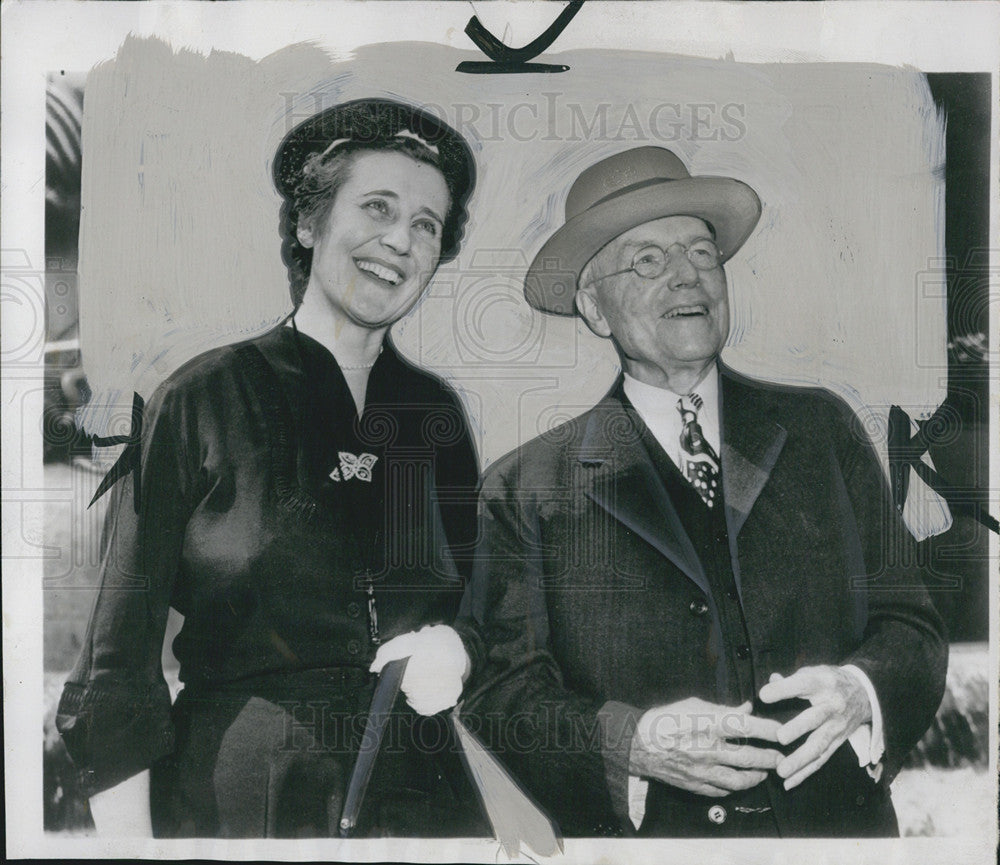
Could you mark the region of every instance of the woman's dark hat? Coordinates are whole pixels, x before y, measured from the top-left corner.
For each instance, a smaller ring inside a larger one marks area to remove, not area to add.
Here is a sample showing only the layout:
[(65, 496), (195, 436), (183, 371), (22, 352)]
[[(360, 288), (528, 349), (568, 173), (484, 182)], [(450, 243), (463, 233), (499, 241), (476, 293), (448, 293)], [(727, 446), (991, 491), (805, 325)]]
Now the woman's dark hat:
[[(298, 125), (285, 137), (277, 150), (272, 168), (275, 186), (285, 198), (293, 198), (302, 176), (303, 165), (310, 156), (341, 146), (376, 148), (395, 139), (404, 138), (415, 139), (437, 154), (439, 166), (448, 186), (452, 201), (451, 214), (462, 214), (475, 183), (475, 162), (468, 144), (460, 134), (447, 124), (415, 106), (387, 99), (362, 99), (336, 105), (321, 112)], [(442, 259), (450, 251), (442, 248)]]
[(703, 219), (712, 226), (724, 262), (736, 252), (754, 229), (761, 215), (761, 203), (756, 193), (746, 184), (732, 178), (708, 176), (691, 176), (684, 164), (673, 152), (657, 146), (642, 146), (608, 157), (582, 172), (570, 189), (565, 208), (567, 221), (549, 239), (535, 257), (526, 274), (524, 292), (528, 303), (536, 309), (560, 315), (574, 315), (574, 298), (580, 273), (589, 260), (605, 245), (623, 232), (649, 221), (670, 216), (686, 215)]

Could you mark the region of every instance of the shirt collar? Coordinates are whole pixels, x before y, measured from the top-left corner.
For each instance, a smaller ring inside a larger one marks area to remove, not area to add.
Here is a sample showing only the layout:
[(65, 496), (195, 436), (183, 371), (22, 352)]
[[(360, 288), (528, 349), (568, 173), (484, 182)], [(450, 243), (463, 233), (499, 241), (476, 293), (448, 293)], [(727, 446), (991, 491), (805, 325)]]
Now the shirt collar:
[[(667, 389), (643, 383), (625, 372), (623, 386), (626, 395), (650, 431), (671, 458), (679, 464), (681, 417), (676, 405), (681, 396)], [(720, 450), (719, 387), (719, 376), (717, 364), (713, 363), (702, 380), (693, 390), (701, 397), (703, 404), (698, 413), (698, 422), (706, 439), (719, 454)]]

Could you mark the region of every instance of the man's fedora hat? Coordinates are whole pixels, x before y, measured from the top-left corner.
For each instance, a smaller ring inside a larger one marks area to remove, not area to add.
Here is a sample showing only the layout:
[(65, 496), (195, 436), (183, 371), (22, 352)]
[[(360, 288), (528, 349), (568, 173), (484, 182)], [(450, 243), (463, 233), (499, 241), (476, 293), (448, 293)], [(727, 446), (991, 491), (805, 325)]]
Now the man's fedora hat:
[(649, 221), (669, 216), (686, 215), (703, 219), (712, 226), (724, 262), (737, 251), (756, 226), (761, 213), (761, 202), (752, 188), (733, 178), (709, 176), (691, 176), (684, 164), (673, 152), (662, 147), (642, 146), (609, 157), (584, 170), (571, 187), (566, 200), (566, 223), (550, 237), (535, 257), (526, 274), (524, 292), (528, 303), (536, 309), (560, 315), (574, 315), (574, 298), (580, 273), (589, 260), (605, 245), (623, 232)]

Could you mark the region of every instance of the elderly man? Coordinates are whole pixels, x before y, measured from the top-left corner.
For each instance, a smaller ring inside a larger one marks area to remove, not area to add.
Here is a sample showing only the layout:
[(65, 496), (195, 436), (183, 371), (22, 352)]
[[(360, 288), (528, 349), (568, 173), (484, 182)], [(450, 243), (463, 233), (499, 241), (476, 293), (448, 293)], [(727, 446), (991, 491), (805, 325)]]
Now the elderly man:
[(643, 146), (604, 159), (582, 173), (569, 191), (565, 223), (540, 250), (527, 275), (525, 293), (532, 307), (553, 314), (579, 314), (597, 336), (613, 340), (624, 373), (604, 399), (584, 415), (520, 447), (495, 465), (482, 483), (480, 564), (467, 596), (465, 634), (476, 670), (462, 713), (568, 835), (713, 836), (873, 836), (898, 834), (887, 785), (929, 724), (942, 696), (947, 655), (942, 628), (914, 565), (913, 542), (891, 505), (876, 457), (844, 404), (823, 391), (780, 387), (737, 376), (718, 359), (730, 328), (725, 264), (751, 234), (761, 214), (759, 198), (746, 184), (726, 177), (692, 177), (672, 151)]

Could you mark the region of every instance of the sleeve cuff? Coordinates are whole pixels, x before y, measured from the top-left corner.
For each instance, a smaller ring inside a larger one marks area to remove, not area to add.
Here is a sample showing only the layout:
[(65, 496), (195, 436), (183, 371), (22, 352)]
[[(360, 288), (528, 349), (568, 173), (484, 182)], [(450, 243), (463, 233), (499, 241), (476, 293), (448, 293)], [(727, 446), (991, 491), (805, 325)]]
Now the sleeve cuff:
[(86, 686), (67, 681), (57, 710), (56, 725), (77, 772), (77, 782), (82, 794), (88, 797), (114, 786), (145, 769), (174, 749), (175, 735), (170, 716), (170, 697), (166, 682), (155, 684), (144, 694), (137, 686), (131, 690), (122, 685), (106, 687), (93, 683)]
[(841, 667), (857, 679), (864, 689), (870, 702), (872, 719), (870, 723), (863, 724), (847, 738), (858, 758), (860, 766), (868, 768), (869, 774), (877, 781), (881, 775), (881, 762), (885, 751), (882, 714), (876, 692), (870, 679), (861, 669), (854, 665), (848, 664)]
[(477, 672), (482, 663), (483, 651), (480, 637), (473, 621), (466, 617), (459, 617), (452, 626), (461, 638), (467, 659), (466, 673), (463, 677), (463, 685), (467, 685)]
[(598, 719), (601, 726), (602, 742), (602, 753), (607, 783), (615, 815), (623, 827), (630, 827), (630, 791), (631, 783), (628, 770), (632, 740), (641, 711), (630, 705), (613, 701), (607, 701), (598, 712)]
[(634, 828), (638, 830), (641, 825), (645, 815), (647, 794), (649, 785), (648, 781), (637, 776), (629, 775), (628, 780), (628, 816)]

